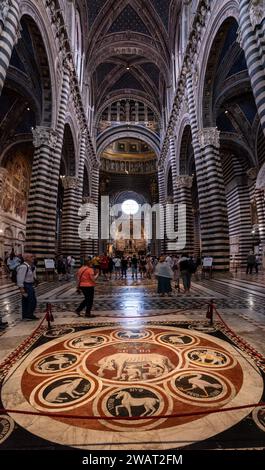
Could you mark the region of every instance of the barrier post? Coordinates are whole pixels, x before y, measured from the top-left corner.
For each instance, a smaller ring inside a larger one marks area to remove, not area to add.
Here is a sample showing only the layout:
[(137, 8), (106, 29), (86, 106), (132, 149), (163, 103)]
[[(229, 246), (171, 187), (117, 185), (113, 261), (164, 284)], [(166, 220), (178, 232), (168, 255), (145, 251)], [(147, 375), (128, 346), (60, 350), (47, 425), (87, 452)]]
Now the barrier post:
[(47, 303), (46, 306), (46, 312), (45, 319), (46, 319), (48, 323), (48, 328), (46, 329), (50, 330), (51, 328), (51, 322), (54, 322), (54, 318), (52, 314), (51, 304), (49, 303)]
[(213, 316), (214, 306), (214, 302), (212, 298), (209, 304), (207, 309), (206, 318), (210, 320), (210, 325), (213, 325)]

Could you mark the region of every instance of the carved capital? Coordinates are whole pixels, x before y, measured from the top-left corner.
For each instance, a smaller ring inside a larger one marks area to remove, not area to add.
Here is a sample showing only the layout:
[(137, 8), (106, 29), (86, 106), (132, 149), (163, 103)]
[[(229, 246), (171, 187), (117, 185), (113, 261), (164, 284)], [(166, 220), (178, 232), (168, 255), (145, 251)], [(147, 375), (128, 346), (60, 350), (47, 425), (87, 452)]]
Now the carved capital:
[(238, 44), (239, 44), (242, 49), (243, 49), (243, 40), (242, 31), (240, 27), (239, 27), (237, 31), (237, 36), (236, 40)]
[(192, 188), (193, 180), (193, 176), (185, 175), (180, 175), (176, 177), (176, 187), (179, 189), (185, 188), (190, 189)]
[(58, 138), (58, 134), (54, 129), (38, 126), (36, 128), (32, 130), (33, 138), (33, 144), (35, 148), (38, 148), (42, 146), (42, 145), (46, 145), (53, 149), (57, 147), (56, 146)]
[(257, 178), (256, 187), (257, 189), (261, 189), (265, 190), (265, 163), (260, 170)]
[(95, 201), (93, 197), (89, 196), (85, 197), (84, 196), (82, 200), (83, 204), (95, 204)]
[(79, 178), (70, 176), (66, 176), (62, 178), (62, 180), (63, 186), (65, 190), (72, 189), (76, 190), (77, 189), (81, 187), (81, 182)]
[(254, 168), (250, 168), (247, 172), (248, 179), (251, 181), (256, 180), (258, 175), (259, 171), (257, 167), (252, 167)]
[(11, 1), (9, 0), (2, 0), (0, 6), (0, 24), (4, 25), (6, 19), (8, 15), (9, 10), (11, 5)]
[(265, 17), (265, 1), (263, 0), (252, 0), (250, 6), (250, 18), (253, 28), (254, 28), (260, 24)]
[(220, 148), (220, 132), (217, 128), (213, 127), (215, 128), (210, 128), (200, 129), (198, 137), (201, 148), (204, 148), (208, 146), (212, 146), (216, 148)]

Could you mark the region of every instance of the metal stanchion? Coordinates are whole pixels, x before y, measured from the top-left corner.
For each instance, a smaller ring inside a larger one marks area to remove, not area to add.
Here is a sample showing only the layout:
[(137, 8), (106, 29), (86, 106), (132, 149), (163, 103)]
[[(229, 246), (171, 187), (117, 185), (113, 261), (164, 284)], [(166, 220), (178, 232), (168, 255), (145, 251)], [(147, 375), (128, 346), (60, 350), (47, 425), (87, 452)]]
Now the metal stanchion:
[(210, 325), (213, 325), (213, 318), (214, 306), (214, 302), (212, 298), (209, 304), (207, 309), (206, 318), (210, 320)]
[(46, 306), (46, 313), (45, 318), (48, 323), (48, 325), (47, 329), (49, 330), (53, 327), (51, 327), (51, 322), (54, 322), (54, 318), (52, 312), (52, 308), (50, 303), (47, 303)]

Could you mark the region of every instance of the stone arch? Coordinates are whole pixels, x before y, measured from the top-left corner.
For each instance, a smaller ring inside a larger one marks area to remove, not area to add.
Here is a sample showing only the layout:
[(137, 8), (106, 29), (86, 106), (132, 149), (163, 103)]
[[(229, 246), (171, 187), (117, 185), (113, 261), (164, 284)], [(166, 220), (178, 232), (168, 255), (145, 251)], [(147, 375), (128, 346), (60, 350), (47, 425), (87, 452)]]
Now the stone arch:
[[(34, 23), (40, 34), (43, 44), (43, 49), (45, 50), (47, 63), (43, 69), (43, 82), (47, 82), (47, 69), (49, 72), (49, 86), (47, 89), (47, 94), (49, 93), (48, 89), (50, 86), (50, 98), (46, 97), (47, 105), (51, 107), (50, 112), (50, 126), (55, 127), (57, 116), (57, 108), (58, 104), (56, 98), (58, 96), (59, 88), (59, 84), (57, 78), (57, 70), (56, 66), (58, 53), (55, 41), (51, 41), (54, 36), (50, 21), (44, 4), (34, 2), (27, 0), (22, 0), (21, 5), (20, 3), (21, 19), (25, 17), (29, 18)], [(45, 68), (45, 75), (44, 73)]]
[(237, 0), (230, 0), (224, 5), (220, 3), (214, 7), (219, 9), (219, 13), (218, 11), (211, 17), (209, 22), (208, 31), (204, 38), (201, 48), (202, 56), (199, 61), (201, 65), (200, 66), (199, 82), (197, 88), (197, 92), (196, 101), (199, 107), (198, 118), (198, 122), (199, 128), (204, 128), (202, 97), (204, 96), (204, 92), (206, 80), (207, 69), (211, 52), (218, 33), (224, 24), (230, 19), (238, 22), (239, 13)]
[(97, 155), (100, 157), (105, 148), (110, 144), (115, 141), (124, 138), (132, 138), (144, 141), (153, 149), (158, 159), (160, 154), (160, 141), (158, 136), (152, 132), (147, 129), (134, 126), (129, 126), (119, 126), (109, 129), (98, 136), (97, 143)]
[[(205, 71), (204, 84), (201, 107), (202, 107), (202, 128), (207, 127), (215, 127), (216, 123), (214, 113), (214, 95), (216, 88), (217, 69), (219, 65), (220, 54), (217, 54), (216, 51), (221, 51), (225, 44), (226, 39), (232, 27), (236, 31), (238, 25), (234, 18), (229, 17), (225, 19), (214, 37), (208, 57), (207, 66)], [(239, 44), (236, 44), (237, 51), (242, 52), (240, 48)], [(236, 58), (234, 51), (231, 51), (232, 59)]]

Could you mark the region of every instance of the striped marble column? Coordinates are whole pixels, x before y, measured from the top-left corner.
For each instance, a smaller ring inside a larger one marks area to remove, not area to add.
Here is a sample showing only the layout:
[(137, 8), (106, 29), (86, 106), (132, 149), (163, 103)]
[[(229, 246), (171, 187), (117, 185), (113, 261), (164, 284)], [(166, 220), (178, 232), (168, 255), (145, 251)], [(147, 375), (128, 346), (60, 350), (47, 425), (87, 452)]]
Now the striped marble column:
[[(95, 207), (99, 208), (99, 165), (94, 163), (94, 165), (92, 169), (91, 182), (91, 196), (93, 203), (97, 206)], [(94, 216), (94, 220), (91, 220), (91, 222), (92, 226), (96, 233), (97, 231), (98, 233), (99, 225), (99, 215), (98, 213), (98, 217)], [(93, 254), (97, 254), (99, 250), (99, 240), (94, 238), (93, 243)]]
[(79, 224), (81, 219), (78, 214), (78, 211), (82, 201), (80, 197), (81, 183), (82, 185), (80, 178), (68, 176), (63, 179), (64, 192), (63, 207), (62, 217), (61, 238), (61, 248), (62, 254), (66, 256), (70, 255), (74, 257), (78, 265), (79, 264), (80, 258), (80, 241), (78, 231)]
[(261, 244), (265, 247), (265, 205), (264, 190), (260, 190), (256, 189), (255, 193), (255, 197), (256, 201), (258, 218), (259, 232), (259, 236)]
[(51, 164), (53, 151), (55, 153), (58, 137), (58, 133), (50, 128), (41, 127), (37, 127), (33, 132), (33, 144), (35, 148), (32, 171), (30, 188), (28, 200), (28, 209), (26, 231), (26, 249), (32, 252), (41, 258), (50, 258), (54, 257), (55, 237), (56, 219), (55, 219), (57, 199), (58, 181), (58, 177), (52, 170)]
[(173, 138), (171, 138), (170, 141), (170, 157), (172, 176), (173, 195), (174, 213), (174, 226), (175, 230), (177, 230), (178, 224), (178, 206), (179, 202), (178, 195), (178, 191), (175, 183), (177, 176), (177, 171), (176, 152), (175, 143)]
[[(80, 141), (79, 160), (79, 166), (78, 173), (80, 181), (82, 182), (84, 181), (84, 173), (85, 163), (87, 159), (88, 161), (89, 156), (87, 148), (87, 133), (86, 129), (83, 129), (81, 135)], [(87, 240), (82, 240), (81, 238), (80, 243), (80, 251), (82, 260), (86, 259), (93, 254), (93, 243), (91, 239)], [(91, 197), (83, 197), (83, 182), (82, 185), (80, 188), (80, 193), (78, 196), (79, 203), (78, 206), (79, 208), (81, 204), (89, 204), (92, 202)], [(86, 216), (84, 215), (79, 218), (79, 221), (83, 220)]]
[[(88, 258), (88, 256), (93, 256), (94, 254), (94, 243), (92, 239), (90, 237), (89, 239), (83, 240), (81, 240), (81, 258), (84, 260)], [(88, 196), (89, 197), (83, 197), (82, 201), (83, 205), (92, 204), (94, 204), (94, 200), (92, 197)], [(83, 216), (82, 219), (85, 219), (87, 215), (87, 212), (86, 215)]]
[(219, 152), (220, 144), (220, 132), (215, 128), (204, 128), (199, 133), (199, 142), (203, 153), (204, 167), (204, 188), (200, 187), (200, 218), (202, 234), (203, 250), (204, 254), (214, 258), (214, 270), (229, 271), (229, 257), (230, 253), (229, 240), (228, 217), (223, 174), (221, 161)]
[(250, 11), (250, 16), (251, 22), (257, 38), (262, 60), (264, 65), (265, 65), (265, 43), (264, 39), (265, 31), (265, 7), (264, 0), (255, 0), (251, 2)]
[(212, 129), (206, 129), (199, 132), (197, 121), (196, 105), (193, 88), (193, 77), (190, 71), (187, 71), (187, 96), (189, 112), (196, 171), (200, 215), (202, 255), (214, 257), (214, 262), (213, 269), (216, 271), (229, 271), (229, 251), (228, 220), (223, 179), (219, 151), (220, 144), (216, 128)]
[(56, 130), (42, 127), (37, 127), (33, 132), (35, 150), (29, 197), (26, 237), (26, 248), (31, 251), (39, 258), (53, 258), (55, 254), (56, 207), (57, 207), (58, 184), (59, 178), (64, 131), (65, 120), (70, 90), (70, 70), (68, 65), (64, 63), (63, 72), (62, 87), (59, 102), (57, 123)]
[(183, 175), (178, 175), (175, 180), (175, 185), (178, 191), (178, 198), (179, 204), (182, 204), (186, 206), (186, 246), (184, 250), (182, 250), (192, 255), (194, 252), (194, 220), (192, 208), (192, 199), (191, 190), (193, 182), (193, 176)]
[(251, 20), (253, 20), (250, 8), (251, 4), (250, 0), (239, 0), (239, 23), (240, 27), (239, 38), (240, 43), (244, 51), (254, 97), (255, 97), (256, 104), (261, 122), (262, 129), (265, 135), (265, 73), (263, 52), (260, 47), (259, 41), (256, 34)]
[[(161, 166), (158, 169), (158, 187), (159, 199), (159, 203), (164, 209), (165, 211), (166, 203), (166, 194), (165, 179), (165, 175), (164, 168), (165, 167)], [(160, 253), (162, 254), (166, 253), (166, 218), (164, 218), (164, 238), (160, 240)]]
[[(10, 61), (12, 53), (14, 47), (17, 42), (19, 35), (20, 19), (19, 2), (16, 0), (11, 0), (9, 3), (5, 2), (0, 2), (0, 68), (0, 96), (2, 91)], [(1, 30), (1, 20), (3, 25)]]

